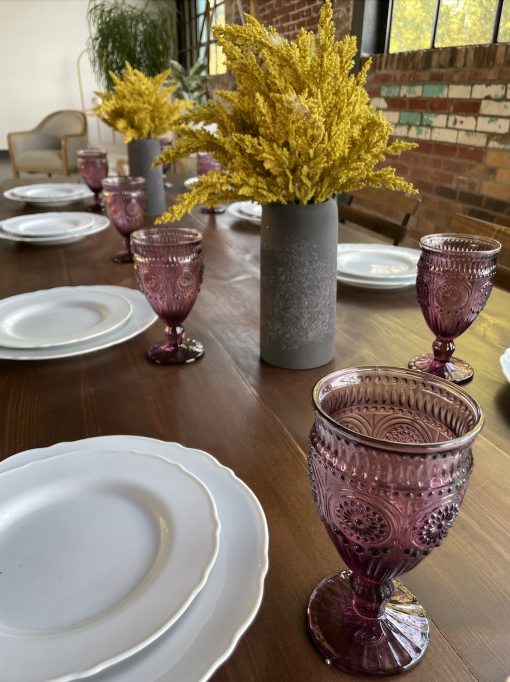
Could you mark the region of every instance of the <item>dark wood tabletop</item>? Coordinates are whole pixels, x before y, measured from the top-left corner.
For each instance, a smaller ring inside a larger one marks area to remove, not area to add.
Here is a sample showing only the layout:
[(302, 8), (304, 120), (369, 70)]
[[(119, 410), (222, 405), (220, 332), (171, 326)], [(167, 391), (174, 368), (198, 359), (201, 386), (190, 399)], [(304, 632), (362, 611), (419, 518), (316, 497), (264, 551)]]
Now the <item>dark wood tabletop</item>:
[[(308, 431), (314, 422), (309, 393), (316, 380), (337, 368), (373, 364), (404, 366), (417, 353), (430, 352), (432, 340), (412, 290), (376, 291), (338, 285), (336, 353), (332, 363), (310, 371), (281, 370), (263, 363), (259, 357), (259, 226), (229, 215), (209, 216), (195, 212), (179, 223), (203, 230), (205, 278), (196, 303), (184, 325), (189, 336), (204, 342), (205, 357), (192, 365), (169, 367), (153, 365), (144, 358), (149, 345), (164, 338), (161, 321), (130, 341), (99, 352), (61, 360), (33, 362), (0, 361), (0, 426), (2, 459), (23, 450), (99, 435), (128, 434), (152, 437), (206, 450), (243, 479), (257, 495), (267, 516), (270, 538), (270, 563), (261, 610), (229, 660), (212, 677), (217, 682), (324, 682), (360, 679), (328, 666), (308, 636), (305, 615), (310, 594), (321, 579), (344, 567), (319, 520), (310, 494), (306, 463)], [(408, 682), (503, 682), (510, 673), (510, 389), (498, 360), (510, 343), (510, 293), (495, 288), (484, 311), (457, 343), (456, 355), (473, 365), (476, 376), (465, 388), (483, 405), (487, 423), (474, 445), (475, 468), (458, 518), (443, 545), (401, 580), (424, 605), (431, 623), (431, 644), (423, 661), (407, 675)], [(55, 286), (107, 284), (137, 288), (132, 264), (115, 264), (110, 257), (122, 246), (120, 237), (113, 227), (72, 245), (39, 247), (0, 240), (0, 298)], [(1, 197), (0, 219), (37, 210)], [(375, 241), (369, 235), (341, 225), (340, 241)], [(168, 194), (169, 201), (182, 188), (183, 176), (167, 175), (176, 185)], [(23, 181), (6, 181), (2, 190), (27, 182)]]

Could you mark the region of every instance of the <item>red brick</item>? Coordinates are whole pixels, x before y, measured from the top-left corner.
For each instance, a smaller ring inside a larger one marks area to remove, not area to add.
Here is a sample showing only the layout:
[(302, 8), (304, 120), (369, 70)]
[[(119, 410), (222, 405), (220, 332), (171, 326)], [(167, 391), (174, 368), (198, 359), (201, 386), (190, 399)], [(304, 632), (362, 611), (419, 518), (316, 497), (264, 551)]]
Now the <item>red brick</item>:
[(457, 175), (454, 180), (454, 186), (460, 189), (472, 192), (477, 192), (479, 188), (479, 179), (469, 178), (465, 176)]
[(476, 148), (459, 146), (459, 158), (474, 161), (480, 163), (483, 161), (485, 154), (485, 150)]
[(448, 171), (461, 174), (466, 173), (468, 168), (468, 164), (464, 161), (458, 161), (447, 158), (442, 160), (442, 168), (444, 171)]
[(434, 189), (434, 185), (430, 182), (425, 181), (421, 180), (416, 180), (418, 181), (413, 182), (414, 187), (420, 190), (420, 192), (424, 192), (426, 193), (433, 194)]
[(508, 69), (501, 69), (501, 80), (504, 81), (509, 81), (510, 79), (510, 69), (506, 68)]
[(475, 60), (475, 64), (476, 68), (479, 68), (483, 66), (485, 57), (485, 46), (481, 45), (480, 45), (477, 50)]
[(408, 150), (403, 152), (402, 152), (399, 158), (404, 163), (416, 165), (420, 165), (421, 160), (422, 156), (417, 150)]
[(389, 166), (395, 169), (397, 175), (399, 175), (406, 178), (409, 174), (409, 170), (407, 165), (403, 163), (399, 163), (389, 159), (388, 158), (382, 167)]
[(429, 100), (429, 110), (434, 112), (439, 111), (450, 111), (451, 106), (452, 104), (452, 100), (440, 98), (433, 98)]
[(441, 168), (442, 160), (441, 158), (428, 155), (429, 154), (422, 154), (420, 162), (422, 165), (430, 168), (439, 169)]
[(389, 109), (402, 110), (407, 108), (407, 99), (405, 98), (390, 97), (386, 97), (386, 101)]
[(380, 85), (374, 85), (376, 84), (370, 85), (370, 84), (365, 86), (365, 90), (366, 90), (370, 97), (376, 97), (380, 96)]
[(497, 215), (495, 219), (495, 224), (504, 226), (506, 227), (510, 227), (510, 218), (505, 216)]
[(454, 82), (469, 82), (472, 80), (471, 71), (459, 71), (448, 74), (448, 79)]
[(496, 52), (498, 45), (496, 44), (492, 44), (488, 46), (486, 53), (486, 66), (490, 68), (493, 67), (495, 62)]
[(457, 155), (457, 147), (453, 145), (449, 145), (440, 143), (434, 143), (434, 153), (440, 156), (449, 157), (453, 157)]
[(451, 47), (450, 49), (447, 66), (450, 69), (454, 68), (456, 60), (457, 52), (457, 48), (455, 47)]
[(407, 98), (408, 108), (410, 110), (427, 110), (428, 100), (423, 98), (418, 98), (412, 97), (414, 98)]
[(433, 145), (431, 142), (425, 141), (420, 141), (419, 144), (419, 151), (423, 154), (431, 154), (433, 149)]
[(428, 169), (420, 167), (411, 166), (408, 173), (411, 178), (415, 178), (421, 180), (429, 180), (429, 173)]
[(400, 82), (408, 82), (414, 80), (414, 74), (411, 72), (407, 71), (402, 73), (398, 75), (397, 81)]
[(387, 73), (377, 73), (374, 80), (378, 83), (388, 82), (393, 80), (394, 78), (393, 74)]
[(438, 82), (444, 80), (444, 73), (442, 72), (437, 71), (435, 72), (430, 72), (429, 76), (429, 80)]
[(435, 183), (438, 184), (449, 186), (453, 183), (454, 178), (453, 174), (443, 172), (435, 170), (430, 173), (430, 180)]
[(477, 70), (473, 71), (472, 76), (473, 81), (485, 80), (495, 80), (499, 79), (500, 75), (500, 71), (497, 67), (496, 69), (489, 69)]
[(471, 114), (475, 114), (479, 113), (480, 107), (480, 100), (454, 100), (452, 110), (455, 113)]

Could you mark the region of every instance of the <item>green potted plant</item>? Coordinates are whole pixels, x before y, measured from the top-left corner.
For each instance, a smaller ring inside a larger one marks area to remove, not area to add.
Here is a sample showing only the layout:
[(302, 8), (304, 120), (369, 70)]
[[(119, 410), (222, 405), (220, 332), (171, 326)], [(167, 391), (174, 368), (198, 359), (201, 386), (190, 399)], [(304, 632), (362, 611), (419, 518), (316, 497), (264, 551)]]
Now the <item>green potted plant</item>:
[(198, 105), (206, 105), (209, 96), (208, 85), (207, 64), (204, 59), (198, 59), (188, 72), (180, 63), (174, 60), (170, 60), (170, 68), (173, 70), (171, 76), (164, 85), (169, 86), (177, 86), (177, 88), (172, 95), (180, 100), (193, 101)]
[[(335, 43), (331, 1), (327, 0), (322, 7), (318, 35), (302, 29), (293, 43), (283, 39), (271, 26), (268, 30), (248, 14), (245, 25), (215, 26), (213, 32), (237, 81), (237, 92), (218, 91), (224, 102), (211, 102), (184, 114), (176, 146), (164, 152), (157, 163), (164, 163), (199, 152), (209, 152), (227, 171), (213, 171), (199, 178), (191, 192), (182, 196), (158, 222), (178, 220), (182, 215), (201, 204), (217, 207), (221, 202), (253, 200), (263, 205), (261, 228), (261, 357), (272, 365), (303, 370), (328, 363), (334, 356), (338, 216), (333, 193), (355, 190), (367, 185), (417, 193), (392, 167), (378, 167), (388, 154), (395, 155), (416, 145), (400, 141), (387, 144), (393, 129), (387, 119), (371, 105), (364, 86), (370, 59), (356, 76), (350, 74), (356, 49), (356, 38), (350, 37)], [(204, 122), (198, 129), (187, 124)], [(208, 129), (209, 124), (216, 124), (215, 131)]]

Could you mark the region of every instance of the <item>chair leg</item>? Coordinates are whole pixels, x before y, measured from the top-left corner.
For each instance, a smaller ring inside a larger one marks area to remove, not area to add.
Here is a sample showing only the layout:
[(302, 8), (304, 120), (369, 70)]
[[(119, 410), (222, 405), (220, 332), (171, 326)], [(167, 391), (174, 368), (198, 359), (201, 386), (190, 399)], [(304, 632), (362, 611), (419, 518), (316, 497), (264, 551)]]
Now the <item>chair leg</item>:
[(19, 172), (15, 166), (12, 166), (13, 176), (15, 179), (19, 179)]

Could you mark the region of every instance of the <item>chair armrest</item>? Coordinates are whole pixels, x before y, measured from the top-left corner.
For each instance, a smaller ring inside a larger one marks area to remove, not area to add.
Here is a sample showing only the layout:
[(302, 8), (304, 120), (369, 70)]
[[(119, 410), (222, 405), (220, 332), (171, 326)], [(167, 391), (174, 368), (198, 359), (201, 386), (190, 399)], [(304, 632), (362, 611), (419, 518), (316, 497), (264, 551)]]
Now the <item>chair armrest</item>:
[(15, 156), (23, 152), (28, 151), (59, 148), (55, 142), (55, 138), (39, 131), (30, 131), (26, 132), (21, 132), (9, 133), (7, 137), (10, 151)]
[(77, 159), (76, 152), (79, 150), (88, 148), (88, 138), (86, 133), (83, 135), (67, 135), (62, 138), (62, 157), (66, 166), (68, 171), (77, 168)]

